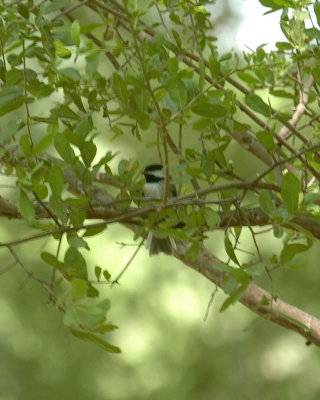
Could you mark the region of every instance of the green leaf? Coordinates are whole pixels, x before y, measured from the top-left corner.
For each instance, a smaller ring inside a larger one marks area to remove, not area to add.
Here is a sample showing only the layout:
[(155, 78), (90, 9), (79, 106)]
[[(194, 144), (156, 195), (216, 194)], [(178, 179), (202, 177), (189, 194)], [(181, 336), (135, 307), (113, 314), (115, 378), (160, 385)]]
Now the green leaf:
[(176, 76), (178, 71), (178, 61), (176, 57), (170, 57), (167, 61), (168, 66), (168, 70), (172, 76)]
[(94, 272), (96, 277), (98, 281), (100, 280), (101, 272), (102, 272), (102, 268), (98, 266), (95, 266)]
[(65, 160), (67, 163), (72, 164), (75, 158), (75, 156), (74, 152), (66, 138), (65, 138), (63, 134), (57, 134), (54, 139), (54, 145), (57, 151), (63, 160)]
[(218, 60), (215, 57), (211, 56), (209, 60), (209, 67), (211, 75), (213, 79), (218, 79), (220, 74), (220, 64)]
[(258, 131), (256, 135), (259, 142), (268, 150), (273, 150), (275, 146), (275, 145), (272, 133), (269, 131), (263, 130), (265, 131)]
[(207, 207), (203, 208), (203, 215), (205, 220), (207, 224), (212, 231), (214, 229), (219, 225), (220, 221), (220, 216), (213, 210), (210, 208)]
[(3, 128), (2, 132), (0, 132), (0, 144), (2, 144), (8, 140), (18, 132), (24, 125), (22, 122), (22, 121), (19, 117), (18, 119), (12, 120), (9, 121), (7, 125)]
[(70, 58), (72, 53), (71, 52), (69, 49), (67, 49), (62, 41), (58, 39), (55, 39), (54, 42), (55, 49), (56, 51), (56, 55), (61, 58)]
[(319, 2), (315, 2), (314, 5), (314, 12), (316, 16), (317, 20), (317, 23), (319, 27), (320, 25), (320, 4)]
[(87, 297), (91, 297), (91, 298), (95, 297), (99, 297), (100, 294), (98, 290), (89, 282), (90, 283), (86, 282), (88, 283), (87, 292)]
[(227, 298), (222, 305), (220, 309), (220, 312), (222, 312), (226, 310), (229, 306), (233, 304), (240, 298), (247, 288), (249, 281), (248, 283), (241, 285), (238, 289), (234, 291), (232, 295)]
[(181, 48), (182, 42), (179, 34), (176, 30), (172, 29), (171, 31), (174, 38), (178, 47)]
[(20, 70), (15, 68), (11, 68), (13, 69), (6, 71), (5, 76), (6, 82), (11, 85), (14, 85), (21, 81), (23, 77), (23, 72)]
[(73, 232), (68, 232), (67, 235), (67, 240), (70, 247), (80, 248), (82, 247), (88, 249), (86, 250), (90, 250), (90, 249), (87, 242), (81, 237), (79, 237), (77, 233)]
[(32, 152), (32, 157), (34, 157), (38, 155), (38, 154), (42, 152), (50, 145), (53, 140), (54, 136), (53, 134), (48, 134), (50, 135), (45, 135), (35, 146)]
[(119, 328), (115, 325), (111, 324), (105, 324), (98, 327), (99, 328), (94, 329), (95, 332), (104, 333), (110, 332), (116, 329), (118, 329)]
[(270, 88), (269, 92), (274, 96), (280, 97), (282, 98), (286, 98), (293, 99), (294, 97), (294, 95), (293, 94), (288, 92), (284, 90), (278, 89), (274, 89)]
[(62, 220), (65, 220), (68, 212), (68, 209), (66, 203), (60, 199), (57, 198), (53, 196), (50, 196), (49, 201), (50, 206), (52, 210), (57, 217)]
[(41, 200), (45, 200), (47, 198), (48, 194), (48, 189), (46, 185), (44, 184), (33, 184), (32, 186), (32, 190), (40, 199)]
[(238, 265), (240, 265), (235, 254), (233, 246), (228, 236), (226, 235), (224, 240), (224, 244), (226, 252), (232, 261), (236, 263)]
[(274, 4), (275, 3), (281, 7), (287, 7), (296, 9), (297, 8), (296, 1), (297, 0), (274, 0)]
[(280, 256), (280, 260), (282, 264), (285, 264), (292, 260), (296, 254), (307, 251), (309, 248), (310, 247), (306, 245), (301, 243), (297, 243), (293, 244), (286, 244), (283, 248)]
[(139, 112), (144, 113), (146, 112), (149, 106), (151, 97), (148, 91), (144, 89), (136, 89), (132, 94), (133, 107), (137, 109)]
[(282, 7), (278, 4), (277, 4), (276, 0), (259, 0), (259, 1), (262, 5), (266, 7), (270, 7), (273, 11), (277, 11), (276, 10), (281, 8)]
[(92, 333), (71, 329), (71, 333), (76, 337), (82, 340), (94, 343), (95, 344), (104, 350), (108, 352), (115, 353), (120, 353), (121, 351), (119, 348), (105, 341), (96, 335), (92, 334)]
[(24, 98), (23, 89), (19, 87), (15, 86), (8, 86), (10, 87), (2, 88), (0, 91), (0, 116), (1, 116), (20, 107), (24, 102)]
[(19, 3), (17, 9), (20, 15), (22, 16), (26, 19), (30, 18), (29, 17), (29, 11), (28, 7), (24, 4), (23, 3)]
[(72, 24), (71, 25), (70, 30), (71, 36), (73, 43), (77, 46), (75, 47), (79, 47), (80, 43), (80, 25), (78, 20), (74, 20)]
[(249, 73), (241, 71), (240, 70), (237, 74), (241, 80), (242, 80), (247, 83), (252, 85), (259, 84), (259, 80), (254, 77), (254, 76)]
[(72, 305), (71, 305), (67, 307), (67, 308), (64, 315), (63, 320), (64, 325), (70, 328), (75, 328), (81, 326), (81, 317), (76, 307)]
[[(319, 67), (315, 67), (311, 69), (312, 75), (315, 80), (317, 84), (320, 84), (320, 69)], [(320, 3), (316, 3), (316, 4), (320, 4)]]
[(270, 117), (271, 115), (270, 109), (269, 105), (264, 102), (259, 96), (253, 93), (252, 93), (245, 95), (245, 101), (248, 106), (253, 110), (267, 117)]
[(82, 138), (80, 139), (85, 139), (88, 134), (92, 129), (92, 123), (86, 120), (81, 120), (77, 125), (75, 129), (76, 134)]
[(259, 203), (261, 208), (264, 213), (270, 216), (273, 216), (275, 212), (275, 208), (270, 192), (264, 189), (262, 189), (259, 194)]
[(288, 42), (276, 42), (276, 47), (281, 51), (292, 50), (293, 48), (292, 44)]
[(288, 173), (284, 175), (282, 181), (281, 196), (287, 207), (288, 211), (292, 214), (293, 214), (297, 211), (298, 207), (300, 190), (301, 190), (300, 183), (299, 179), (294, 175), (290, 172), (288, 172)]
[(69, 215), (70, 221), (73, 226), (84, 224), (83, 223), (86, 217), (86, 211), (84, 210), (80, 210), (76, 208), (72, 208), (72, 209)]
[(29, 136), (26, 134), (25, 134), (20, 137), (20, 143), (19, 141), (20, 147), (25, 157), (27, 158), (31, 156), (32, 148), (32, 144), (31, 144)]
[(198, 256), (200, 250), (200, 246), (199, 242), (193, 242), (189, 248), (188, 249), (185, 256), (186, 256), (186, 259), (196, 260)]
[(205, 117), (214, 118), (218, 118), (223, 117), (227, 115), (227, 110), (225, 106), (221, 104), (203, 103), (199, 103), (194, 105), (191, 109), (194, 113)]
[(73, 301), (77, 300), (84, 297), (86, 295), (87, 289), (87, 285), (85, 280), (77, 278), (75, 278), (71, 280), (71, 297)]
[(80, 147), (81, 156), (84, 163), (87, 167), (89, 167), (94, 159), (97, 152), (97, 148), (93, 141), (91, 140), (83, 143)]
[(259, 276), (265, 272), (266, 268), (266, 264), (262, 262), (261, 262), (254, 264), (246, 268), (245, 271), (248, 275), (252, 277), (253, 276)]
[(219, 270), (233, 274), (233, 273), (235, 269), (235, 268), (226, 264), (218, 263), (219, 264), (215, 264), (214, 267), (215, 269)]
[(87, 279), (87, 271), (86, 262), (84, 258), (77, 248), (73, 247), (69, 247), (66, 252), (65, 254), (64, 261), (66, 268), (67, 271), (70, 276), (86, 279)]
[(63, 173), (61, 168), (56, 165), (53, 165), (50, 169), (49, 175), (48, 177), (48, 181), (51, 189), (52, 195), (58, 199), (60, 199), (64, 183), (64, 178)]
[(179, 109), (181, 109), (186, 105), (187, 101), (187, 90), (183, 82), (184, 81), (178, 80), (176, 84), (173, 88), (168, 91), (171, 98), (175, 103)]
[(28, 221), (34, 221), (35, 217), (35, 210), (34, 206), (32, 202), (29, 198), (24, 190), (20, 189), (19, 206), (19, 210), (22, 216)]
[(104, 278), (108, 281), (110, 280), (111, 276), (111, 274), (106, 270), (104, 270), (103, 273)]
[(103, 232), (106, 228), (106, 226), (100, 226), (102, 227), (90, 228), (86, 229), (85, 234), (84, 232), (83, 237), (88, 237), (97, 235)]
[(40, 255), (40, 256), (44, 262), (45, 261), (48, 264), (58, 269), (63, 271), (65, 268), (64, 269), (64, 264), (58, 260), (56, 256), (50, 253), (46, 252), (42, 252)]
[(116, 95), (123, 104), (127, 104), (129, 96), (128, 97), (128, 92), (125, 81), (122, 77), (118, 72), (114, 72), (112, 76), (112, 83), (113, 89)]
[(52, 111), (55, 115), (61, 119), (65, 119), (74, 121), (78, 121), (80, 118), (78, 114), (74, 112), (71, 108), (64, 104), (60, 104), (59, 108), (52, 109)]

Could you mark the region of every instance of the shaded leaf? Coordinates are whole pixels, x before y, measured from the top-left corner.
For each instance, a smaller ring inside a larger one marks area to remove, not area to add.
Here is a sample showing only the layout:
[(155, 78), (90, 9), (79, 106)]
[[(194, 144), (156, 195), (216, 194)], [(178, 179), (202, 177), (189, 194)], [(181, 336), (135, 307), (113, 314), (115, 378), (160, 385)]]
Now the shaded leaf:
[(69, 274), (74, 277), (78, 277), (80, 278), (87, 279), (87, 271), (86, 262), (84, 258), (77, 248), (73, 247), (69, 247), (65, 254), (64, 261), (68, 274)]
[(40, 255), (41, 258), (48, 264), (54, 267), (55, 268), (62, 270), (64, 270), (64, 264), (58, 260), (56, 256), (50, 253), (46, 252), (42, 252)]
[(221, 312), (225, 311), (228, 307), (236, 302), (243, 294), (247, 288), (247, 287), (249, 283), (248, 281), (247, 283), (242, 285), (237, 289), (225, 300), (220, 309), (220, 313)]
[(19, 206), (19, 210), (22, 216), (28, 221), (33, 221), (35, 218), (35, 209), (33, 204), (24, 190), (20, 189)]
[(53, 165), (50, 170), (48, 178), (48, 182), (50, 186), (52, 193), (53, 196), (59, 199), (61, 198), (61, 195), (64, 183), (64, 178), (62, 170), (59, 166), (55, 165)]
[(245, 101), (248, 106), (253, 110), (267, 117), (271, 116), (269, 105), (264, 102), (259, 96), (253, 93), (249, 94), (245, 96)]
[(35, 146), (32, 152), (32, 157), (34, 157), (38, 155), (38, 154), (42, 152), (50, 145), (53, 140), (54, 136), (53, 134), (48, 134), (50, 135), (45, 135)]
[(263, 130), (265, 131), (258, 131), (256, 135), (259, 142), (268, 150), (273, 150), (275, 146), (275, 145), (272, 133), (269, 131)]
[(20, 107), (24, 102), (24, 98), (23, 89), (19, 87), (15, 86), (8, 86), (10, 87), (2, 88), (0, 91), (0, 116), (1, 116)]
[(298, 178), (290, 172), (288, 172), (288, 173), (284, 175), (282, 181), (281, 196), (287, 207), (288, 211), (292, 214), (293, 214), (297, 211), (298, 207), (300, 190), (300, 182)]
[(280, 257), (280, 260), (282, 264), (288, 263), (296, 254), (306, 251), (310, 248), (306, 245), (301, 243), (295, 243), (293, 244), (286, 244), (282, 250)]
[(65, 138), (63, 134), (57, 134), (54, 139), (54, 145), (57, 151), (61, 157), (63, 159), (68, 163), (72, 163), (75, 157), (75, 156), (74, 152), (66, 138)]
[(86, 295), (87, 289), (87, 285), (85, 280), (77, 278), (75, 278), (71, 280), (71, 296), (72, 300), (77, 300), (84, 297)]
[(233, 246), (228, 236), (226, 234), (224, 241), (225, 248), (226, 252), (232, 261), (236, 263), (238, 265), (240, 265), (235, 254)]
[(71, 332), (73, 335), (82, 340), (91, 342), (95, 344), (104, 350), (108, 352), (115, 353), (121, 353), (121, 349), (105, 341), (96, 335), (95, 335), (91, 333), (72, 329)]
[(264, 189), (262, 189), (259, 194), (259, 203), (261, 208), (264, 213), (271, 216), (274, 215), (275, 211), (275, 208), (270, 192)]
[(13, 136), (22, 128), (24, 124), (23, 124), (21, 119), (16, 119), (8, 122), (7, 126), (5, 126), (0, 134), (0, 144), (1, 144), (8, 140)]
[(199, 103), (197, 104), (196, 104), (191, 108), (194, 113), (205, 117), (214, 118), (218, 118), (223, 117), (227, 115), (227, 111), (226, 107), (221, 104), (203, 103)]
[(209, 227), (210, 229), (214, 229), (219, 225), (220, 221), (220, 216), (213, 210), (210, 208), (207, 207), (203, 208), (203, 214), (205, 221)]
[(127, 104), (128, 100), (128, 92), (125, 81), (124, 80), (120, 74), (116, 72), (114, 72), (112, 76), (112, 83), (113, 89), (116, 95), (123, 104)]

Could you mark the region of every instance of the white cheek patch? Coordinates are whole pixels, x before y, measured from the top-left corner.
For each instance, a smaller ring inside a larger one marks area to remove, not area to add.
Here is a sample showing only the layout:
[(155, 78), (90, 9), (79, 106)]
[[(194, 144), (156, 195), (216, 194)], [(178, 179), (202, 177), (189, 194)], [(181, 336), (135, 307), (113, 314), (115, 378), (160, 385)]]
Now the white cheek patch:
[(153, 171), (149, 174), (159, 178), (164, 178), (165, 176), (163, 172), (164, 171), (159, 169), (154, 171)]

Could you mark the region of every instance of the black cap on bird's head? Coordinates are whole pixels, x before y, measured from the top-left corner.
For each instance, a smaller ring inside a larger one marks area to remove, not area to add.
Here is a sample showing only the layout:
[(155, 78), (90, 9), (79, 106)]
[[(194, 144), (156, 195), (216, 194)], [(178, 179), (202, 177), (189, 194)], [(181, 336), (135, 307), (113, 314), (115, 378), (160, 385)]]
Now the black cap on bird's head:
[(146, 167), (145, 170), (152, 170), (150, 171), (154, 170), (161, 169), (164, 167), (160, 164), (158, 164), (154, 163), (156, 164), (151, 164)]
[(163, 172), (163, 166), (160, 164), (150, 164), (152, 165), (148, 165), (143, 172), (144, 177), (145, 175), (146, 182), (157, 182), (161, 181), (165, 179), (165, 176)]

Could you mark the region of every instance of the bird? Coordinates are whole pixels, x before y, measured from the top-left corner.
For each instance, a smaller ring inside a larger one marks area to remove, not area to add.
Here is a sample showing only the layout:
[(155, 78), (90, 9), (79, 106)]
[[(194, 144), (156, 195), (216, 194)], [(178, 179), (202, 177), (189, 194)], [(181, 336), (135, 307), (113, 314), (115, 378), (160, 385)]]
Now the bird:
[[(151, 164), (146, 167), (143, 172), (146, 182), (143, 188), (143, 193), (144, 197), (149, 198), (153, 198), (161, 200), (163, 198), (166, 184), (166, 180), (162, 164)], [(166, 254), (172, 255), (176, 247), (176, 244), (173, 238), (170, 237), (160, 238), (155, 237), (150, 230), (146, 242), (146, 248), (149, 249), (149, 254), (150, 256), (158, 254), (162, 252)], [(169, 184), (169, 190), (168, 197), (171, 198), (177, 196), (176, 188), (174, 184)]]

